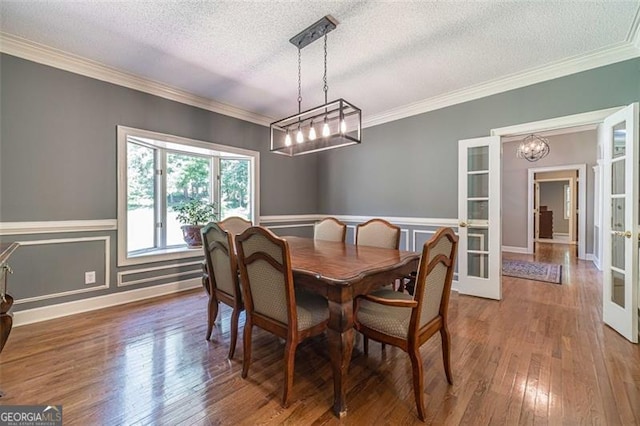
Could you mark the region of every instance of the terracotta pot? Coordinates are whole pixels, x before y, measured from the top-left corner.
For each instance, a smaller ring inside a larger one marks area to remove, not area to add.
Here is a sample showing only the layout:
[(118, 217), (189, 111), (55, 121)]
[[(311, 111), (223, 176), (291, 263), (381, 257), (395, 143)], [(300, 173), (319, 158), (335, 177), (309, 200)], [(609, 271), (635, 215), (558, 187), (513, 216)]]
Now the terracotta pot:
[(181, 227), (183, 234), (184, 239), (187, 244), (188, 248), (197, 248), (202, 246), (201, 230), (203, 226), (199, 225), (183, 225)]

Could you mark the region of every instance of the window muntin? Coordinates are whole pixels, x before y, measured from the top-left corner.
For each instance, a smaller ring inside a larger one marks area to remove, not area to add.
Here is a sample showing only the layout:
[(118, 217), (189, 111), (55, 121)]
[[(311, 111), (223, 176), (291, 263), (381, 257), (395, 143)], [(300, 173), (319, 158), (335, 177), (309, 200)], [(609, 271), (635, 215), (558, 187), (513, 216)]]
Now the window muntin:
[(219, 145), (118, 126), (118, 265), (136, 264), (196, 256), (201, 255), (200, 250), (187, 250), (173, 207), (188, 198), (198, 198), (217, 204), (221, 219), (235, 215), (257, 222), (258, 188), (257, 175), (260, 153), (234, 147)]

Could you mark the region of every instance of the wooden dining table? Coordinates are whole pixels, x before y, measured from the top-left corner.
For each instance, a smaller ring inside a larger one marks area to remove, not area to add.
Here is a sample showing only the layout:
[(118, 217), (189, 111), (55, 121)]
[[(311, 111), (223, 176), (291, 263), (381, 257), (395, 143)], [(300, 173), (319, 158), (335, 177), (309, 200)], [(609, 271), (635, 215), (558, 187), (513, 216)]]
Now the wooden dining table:
[(420, 254), (415, 252), (355, 245), (338, 242), (331, 242), (298, 237), (286, 236), (291, 256), (291, 263), (295, 284), (327, 298), (329, 307), (329, 319), (327, 335), (334, 382), (334, 399), (333, 410), (336, 416), (343, 417), (347, 414), (346, 393), (347, 374), (352, 354), (355, 332), (353, 326), (353, 301), (357, 296), (369, 293), (400, 278), (404, 277), (417, 270)]

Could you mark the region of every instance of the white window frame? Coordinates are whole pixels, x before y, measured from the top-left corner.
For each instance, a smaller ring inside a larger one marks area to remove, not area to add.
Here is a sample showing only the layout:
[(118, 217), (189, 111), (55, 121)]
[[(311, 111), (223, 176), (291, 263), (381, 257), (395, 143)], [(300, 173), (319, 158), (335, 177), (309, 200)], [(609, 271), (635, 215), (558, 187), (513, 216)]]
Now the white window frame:
[[(128, 254), (127, 239), (127, 144), (129, 137), (150, 139), (161, 143), (181, 145), (185, 153), (201, 154), (214, 156), (224, 152), (225, 157), (231, 158), (235, 155), (249, 159), (251, 163), (250, 181), (251, 199), (251, 222), (257, 224), (259, 220), (259, 200), (260, 152), (226, 145), (202, 141), (123, 126), (117, 126), (117, 154), (118, 158), (117, 167), (118, 179), (117, 186), (117, 236), (118, 266), (136, 265), (141, 264), (197, 257), (203, 257), (203, 249), (189, 249), (185, 246), (150, 251), (133, 255)], [(214, 175), (212, 179), (218, 179)]]

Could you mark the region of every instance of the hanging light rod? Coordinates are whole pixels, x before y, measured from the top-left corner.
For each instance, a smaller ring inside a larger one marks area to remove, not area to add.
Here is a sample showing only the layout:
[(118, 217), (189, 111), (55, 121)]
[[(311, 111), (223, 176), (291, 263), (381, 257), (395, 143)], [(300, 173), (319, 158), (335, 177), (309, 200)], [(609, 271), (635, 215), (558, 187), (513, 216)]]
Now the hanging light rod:
[(336, 28), (338, 24), (337, 20), (328, 14), (289, 40), (293, 45), (300, 49), (301, 49), (327, 34)]

